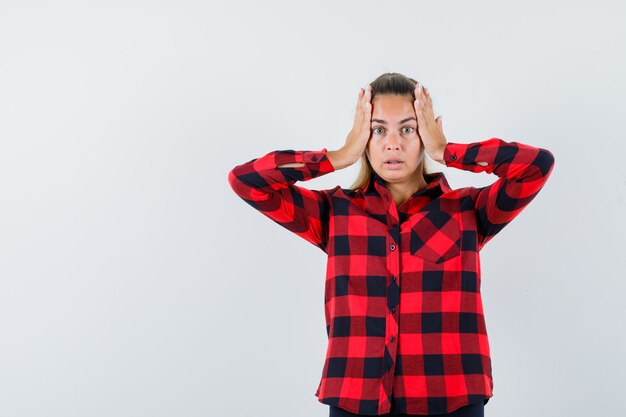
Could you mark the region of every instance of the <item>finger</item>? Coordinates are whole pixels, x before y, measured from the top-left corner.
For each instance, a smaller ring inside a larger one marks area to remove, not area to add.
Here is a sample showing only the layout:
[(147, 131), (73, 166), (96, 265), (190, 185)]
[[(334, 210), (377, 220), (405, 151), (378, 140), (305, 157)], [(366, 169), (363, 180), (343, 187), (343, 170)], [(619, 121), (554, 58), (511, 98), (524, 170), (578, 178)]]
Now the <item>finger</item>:
[(366, 88), (361, 88), (360, 90), (359, 101), (358, 105), (360, 110), (363, 111), (365, 107), (365, 103), (369, 102), (370, 98), (369, 97), (370, 93), (369, 92), (370, 89), (369, 86), (364, 87)]
[(420, 101), (428, 102), (432, 102), (432, 97), (431, 99), (430, 93), (426, 87), (418, 83), (416, 85), (415, 94), (416, 98), (419, 97)]
[(423, 113), (425, 109), (425, 105), (424, 107), (425, 102), (424, 98), (422, 94), (416, 91), (414, 103), (415, 104), (416, 112), (420, 112)]
[(421, 111), (420, 106), (420, 98), (419, 83), (417, 83), (414, 90), (414, 94), (415, 98), (414, 102), (414, 106), (416, 110), (416, 112)]
[(429, 121), (434, 120), (434, 116), (432, 106), (432, 100), (426, 87), (423, 87), (422, 92), (423, 92), (421, 100), (420, 100), (424, 113), (425, 116)]
[(372, 109), (371, 98), (372, 93), (371, 92), (371, 85), (368, 85), (365, 91), (364, 97), (363, 100), (364, 100), (363, 107), (364, 118), (363, 122), (368, 124), (368, 128), (369, 130), (369, 125), (371, 118)]
[(421, 96), (423, 100), (426, 107), (427, 107), (429, 103), (432, 103), (432, 100), (429, 92), (427, 88), (423, 86), (422, 87), (422, 92)]
[(357, 113), (361, 105), (363, 94), (364, 96), (364, 92), (363, 88), (360, 88), (359, 90), (357, 102), (356, 107), (356, 109)]
[(372, 110), (371, 103), (367, 102), (366, 104), (365, 102), (365, 107), (363, 112), (363, 116), (361, 120), (361, 128), (364, 130), (369, 132), (371, 128), (371, 114)]
[(414, 102), (414, 106), (417, 119), (418, 123), (418, 129), (426, 126), (426, 122), (424, 117), (424, 113), (419, 101), (419, 98), (415, 98), (417, 99)]
[(369, 86), (367, 86), (364, 91), (364, 92), (361, 103), (361, 107), (364, 112), (365, 110), (366, 103), (369, 101), (368, 94), (369, 96)]
[(416, 99), (421, 108), (424, 108), (425, 99), (426, 97), (424, 93), (424, 86), (418, 83), (416, 84), (415, 95)]
[(354, 126), (359, 126), (362, 124), (363, 116), (363, 109), (362, 105), (363, 101), (364, 91), (363, 89), (360, 89), (359, 93), (359, 97), (356, 108), (355, 112), (354, 121)]
[(424, 100), (416, 100), (415, 106), (417, 119), (418, 119), (418, 130), (423, 131), (424, 129), (429, 130), (434, 120), (429, 114), (423, 103), (424, 103)]
[(425, 86), (423, 89), (424, 94), (428, 101), (428, 102), (432, 104), (432, 98), (430, 94), (430, 92)]
[(368, 84), (366, 88), (365, 86), (365, 92), (363, 95), (363, 101), (369, 103), (373, 102), (372, 101), (372, 86)]

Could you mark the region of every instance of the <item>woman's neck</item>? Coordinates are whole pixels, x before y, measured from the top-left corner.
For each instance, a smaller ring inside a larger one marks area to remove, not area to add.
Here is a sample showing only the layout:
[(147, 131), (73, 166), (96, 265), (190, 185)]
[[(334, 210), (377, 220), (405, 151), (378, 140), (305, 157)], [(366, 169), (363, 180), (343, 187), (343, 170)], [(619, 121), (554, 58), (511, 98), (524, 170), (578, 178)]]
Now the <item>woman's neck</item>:
[(387, 183), (387, 187), (390, 192), (395, 203), (397, 208), (407, 200), (415, 193), (419, 190), (427, 186), (427, 183), (422, 174), (420, 173), (417, 179), (412, 182), (408, 184), (404, 183)]

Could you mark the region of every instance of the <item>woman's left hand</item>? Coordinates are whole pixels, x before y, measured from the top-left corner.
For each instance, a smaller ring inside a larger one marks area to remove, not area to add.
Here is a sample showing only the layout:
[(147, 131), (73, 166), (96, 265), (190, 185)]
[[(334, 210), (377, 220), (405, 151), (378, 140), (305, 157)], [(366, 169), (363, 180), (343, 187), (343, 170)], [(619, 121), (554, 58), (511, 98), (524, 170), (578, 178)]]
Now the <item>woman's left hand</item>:
[(418, 133), (422, 141), (425, 150), (432, 159), (440, 163), (444, 163), (443, 158), (443, 152), (446, 145), (447, 141), (443, 133), (442, 120), (442, 116), (438, 116), (435, 121), (432, 105), (432, 100), (429, 91), (424, 87), (417, 83), (414, 91), (415, 95), (414, 107), (418, 121)]

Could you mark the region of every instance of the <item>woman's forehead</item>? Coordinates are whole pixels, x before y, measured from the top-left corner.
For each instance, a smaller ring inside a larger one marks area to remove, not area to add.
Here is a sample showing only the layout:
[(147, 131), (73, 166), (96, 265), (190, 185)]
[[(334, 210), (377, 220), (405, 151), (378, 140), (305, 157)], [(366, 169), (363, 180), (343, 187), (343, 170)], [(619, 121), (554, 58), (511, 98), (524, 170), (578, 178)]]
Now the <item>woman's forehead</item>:
[(403, 123), (408, 117), (415, 117), (415, 111), (413, 105), (413, 100), (404, 96), (378, 96), (372, 102), (372, 118), (392, 123)]

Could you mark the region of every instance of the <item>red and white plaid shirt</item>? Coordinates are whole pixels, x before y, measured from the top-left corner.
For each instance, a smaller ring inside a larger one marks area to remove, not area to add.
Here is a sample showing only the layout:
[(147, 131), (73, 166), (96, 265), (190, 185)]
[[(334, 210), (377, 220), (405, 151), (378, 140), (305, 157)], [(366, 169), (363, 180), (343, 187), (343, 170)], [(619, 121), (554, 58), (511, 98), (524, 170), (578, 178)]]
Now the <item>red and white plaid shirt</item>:
[[(337, 187), (324, 190), (311, 190), (294, 184), (335, 171), (324, 149), (318, 151), (278, 150), (235, 167), (228, 174), (229, 183), (236, 194), (262, 214), (323, 250), (328, 256), (325, 284), (325, 315), (328, 346), (320, 383), (315, 394), (319, 401), (357, 414), (378, 415), (394, 412), (412, 414), (444, 414), (479, 401), (486, 403), (493, 394), (491, 358), (480, 290), (481, 280), (479, 250), (529, 204), (545, 184), (554, 166), (554, 156), (549, 150), (492, 138), (484, 141), (465, 144), (447, 142), (443, 157), (446, 166), (474, 172), (495, 173), (499, 178), (489, 186), (451, 189), (442, 172), (426, 175), (427, 186), (397, 207), (382, 178), (372, 171), (370, 183), (365, 189), (353, 190)], [(298, 167), (278, 167), (296, 162), (305, 164)]]

